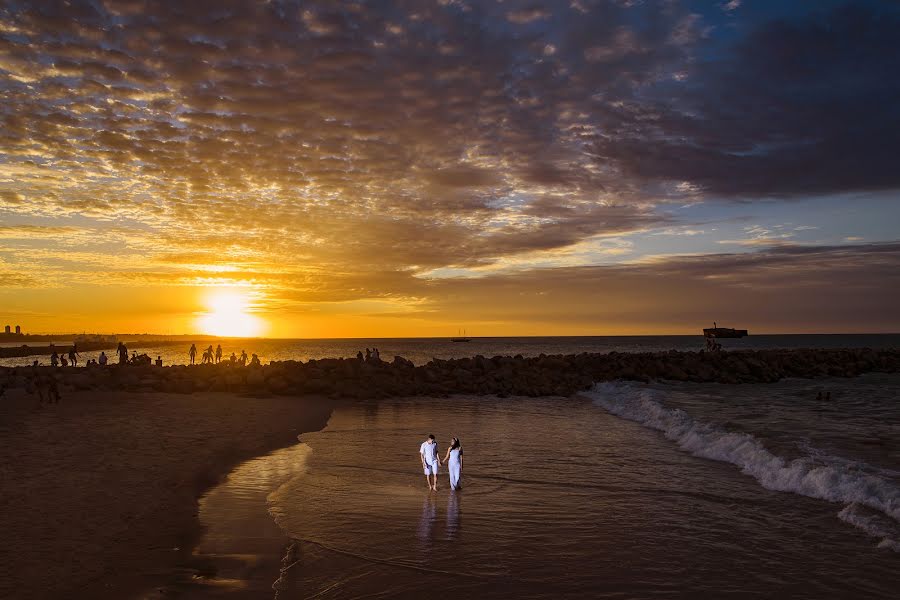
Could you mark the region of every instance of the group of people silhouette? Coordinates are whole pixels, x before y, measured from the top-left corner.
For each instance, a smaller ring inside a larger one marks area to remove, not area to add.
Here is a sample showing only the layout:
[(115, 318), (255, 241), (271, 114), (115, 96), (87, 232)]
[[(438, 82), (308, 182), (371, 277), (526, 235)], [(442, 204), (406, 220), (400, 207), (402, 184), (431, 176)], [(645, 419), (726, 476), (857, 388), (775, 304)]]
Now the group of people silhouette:
[(376, 361), (380, 361), (380, 353), (378, 349), (373, 347), (370, 351), (369, 347), (365, 349), (365, 355), (364, 357), (362, 351), (358, 351), (356, 358), (359, 360), (364, 360), (367, 362)]
[(59, 353), (54, 349), (51, 355), (51, 366), (55, 367), (60, 366), (66, 367), (70, 365), (76, 367), (80, 355), (77, 350), (77, 344), (73, 343), (72, 348), (66, 353)]
[[(223, 360), (223, 350), (220, 344), (215, 349), (210, 344), (201, 356), (201, 364), (218, 364), (223, 362), (236, 366), (261, 366), (261, 361), (257, 354), (248, 355), (243, 349), (239, 357), (234, 351), (229, 358)], [(50, 365), (54, 367), (78, 366), (79, 359), (81, 356), (75, 343), (68, 351), (59, 352), (51, 345)], [(148, 354), (138, 354), (132, 350), (130, 358), (126, 344), (120, 341), (117, 346), (116, 353), (119, 365), (148, 365), (154, 362)], [(88, 360), (84, 366), (105, 366), (109, 364), (111, 359), (102, 350), (98, 358)], [(196, 364), (198, 351), (196, 344), (192, 344), (189, 350), (190, 365)], [(162, 358), (160, 355), (154, 363), (158, 366), (162, 366)], [(34, 361), (34, 366), (40, 366), (40, 361)], [(371, 354), (367, 348), (366, 353), (367, 357)]]
[[(221, 345), (217, 345), (214, 351), (212, 344), (203, 353), (201, 359), (201, 364), (218, 364), (223, 362), (223, 351)], [(237, 356), (233, 351), (231, 355), (226, 362), (237, 366), (248, 366), (248, 357), (246, 350), (242, 350), (241, 356)], [(195, 365), (198, 351), (196, 344), (192, 344), (188, 352), (191, 365)], [(249, 358), (249, 366), (260, 366), (261, 362), (257, 354), (252, 354)]]
[[(78, 352), (77, 343), (73, 343), (72, 347), (66, 352), (58, 352), (51, 343), (50, 367), (77, 367), (81, 353)], [(123, 342), (119, 342), (116, 351), (119, 365), (148, 365), (153, 362), (150, 356), (132, 351), (129, 358), (128, 348)], [(102, 350), (96, 359), (89, 359), (83, 364), (87, 367), (107, 366), (110, 358)], [(162, 366), (162, 360), (160, 355), (154, 363), (158, 366)], [(35, 360), (32, 366), (41, 366), (40, 362)]]

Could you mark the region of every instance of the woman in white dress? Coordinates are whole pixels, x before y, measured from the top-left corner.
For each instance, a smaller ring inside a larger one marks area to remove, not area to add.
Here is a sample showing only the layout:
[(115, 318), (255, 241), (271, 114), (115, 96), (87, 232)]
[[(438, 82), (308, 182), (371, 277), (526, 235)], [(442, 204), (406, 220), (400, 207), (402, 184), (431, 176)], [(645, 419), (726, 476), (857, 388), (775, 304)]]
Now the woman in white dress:
[(451, 491), (461, 488), (460, 482), (461, 472), (463, 464), (463, 453), (459, 439), (460, 438), (454, 437), (451, 444), (446, 453), (442, 463), (449, 463), (449, 474)]

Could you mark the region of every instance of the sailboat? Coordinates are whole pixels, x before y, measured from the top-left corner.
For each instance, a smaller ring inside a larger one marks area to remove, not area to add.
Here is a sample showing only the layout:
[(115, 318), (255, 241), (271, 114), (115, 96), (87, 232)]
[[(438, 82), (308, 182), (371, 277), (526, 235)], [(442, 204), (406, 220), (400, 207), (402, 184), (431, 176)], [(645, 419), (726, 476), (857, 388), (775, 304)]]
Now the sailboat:
[(461, 334), (460, 336), (458, 331), (458, 336), (450, 339), (451, 342), (470, 342), (471, 338), (467, 338), (465, 329), (463, 329)]

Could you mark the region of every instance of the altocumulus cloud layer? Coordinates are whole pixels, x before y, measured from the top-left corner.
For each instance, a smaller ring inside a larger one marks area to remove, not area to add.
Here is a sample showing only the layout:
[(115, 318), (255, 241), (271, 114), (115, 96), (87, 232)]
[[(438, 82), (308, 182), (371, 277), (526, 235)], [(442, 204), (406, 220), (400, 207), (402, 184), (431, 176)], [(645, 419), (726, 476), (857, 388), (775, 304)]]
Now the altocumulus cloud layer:
[(0, 286), (10, 289), (56, 288), (77, 284), (166, 285), (251, 284), (264, 292), (269, 306), (301, 312), (314, 304), (378, 300), (391, 303), (390, 314), (409, 318), (541, 323), (574, 328), (612, 322), (663, 328), (686, 319), (704, 321), (719, 302), (773, 327), (790, 329), (793, 316), (806, 317), (806, 326), (878, 329), (900, 325), (885, 296), (898, 292), (898, 249), (891, 238), (847, 244), (762, 244), (732, 255), (713, 245), (688, 257), (643, 250), (633, 236), (692, 225), (678, 215), (678, 206), (725, 202), (752, 206), (842, 194), (895, 193), (899, 185), (900, 14), (894, 2), (820, 2), (804, 8), (762, 3), (628, 0), (543, 2), (437, 0), (349, 2), (73, 1), (69, 2), (6, 2), (0, 12)]

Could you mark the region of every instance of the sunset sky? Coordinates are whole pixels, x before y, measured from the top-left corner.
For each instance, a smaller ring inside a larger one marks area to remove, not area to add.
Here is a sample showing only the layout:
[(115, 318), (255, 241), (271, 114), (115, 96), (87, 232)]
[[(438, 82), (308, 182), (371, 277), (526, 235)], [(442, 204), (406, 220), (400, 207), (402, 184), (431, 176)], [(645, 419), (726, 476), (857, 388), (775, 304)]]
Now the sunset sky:
[(450, 336), (464, 326), (470, 335), (608, 335), (639, 333), (696, 333), (713, 321), (758, 332), (897, 332), (900, 320), (900, 4), (891, 0), (842, 2), (623, 0), (592, 1), (436, 0), (336, 2), (185, 0), (177, 2), (111, 1), (9, 2), (0, 7), (0, 319), (30, 332), (208, 333), (284, 337)]

